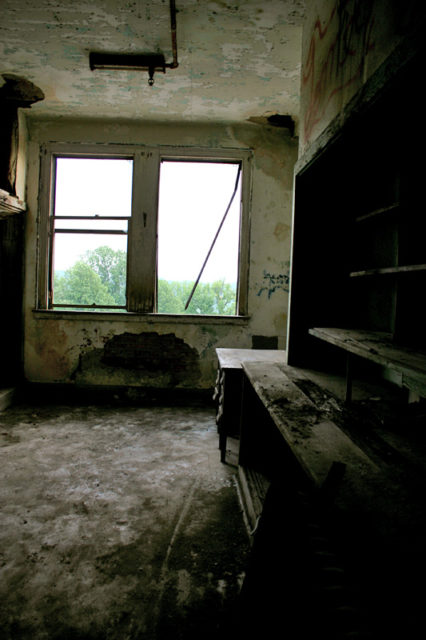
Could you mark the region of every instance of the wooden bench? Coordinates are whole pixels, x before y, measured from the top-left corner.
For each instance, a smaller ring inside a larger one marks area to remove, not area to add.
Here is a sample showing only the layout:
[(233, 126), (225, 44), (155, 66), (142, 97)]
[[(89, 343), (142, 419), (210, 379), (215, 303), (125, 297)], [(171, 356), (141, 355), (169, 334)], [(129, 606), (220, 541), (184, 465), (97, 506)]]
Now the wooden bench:
[[(242, 367), (245, 377), (242, 397), (241, 430), (239, 460), (239, 471), (241, 490), (247, 497), (246, 504), (257, 505), (256, 512), (247, 514), (251, 526), (260, 515), (262, 498), (258, 496), (247, 496), (255, 485), (262, 486), (260, 479), (253, 480), (253, 468), (273, 480), (289, 460), (285, 456), (284, 448), (288, 451), (314, 491), (323, 488), (338, 467), (339, 496), (347, 502), (360, 504), (365, 498), (364, 478), (368, 477), (370, 489), (380, 481), (381, 471), (372, 459), (351, 440), (331, 418), (329, 412), (318, 408), (297, 385), (298, 380), (304, 377), (300, 370), (281, 364), (244, 361)], [(280, 439), (284, 447), (280, 451)]]

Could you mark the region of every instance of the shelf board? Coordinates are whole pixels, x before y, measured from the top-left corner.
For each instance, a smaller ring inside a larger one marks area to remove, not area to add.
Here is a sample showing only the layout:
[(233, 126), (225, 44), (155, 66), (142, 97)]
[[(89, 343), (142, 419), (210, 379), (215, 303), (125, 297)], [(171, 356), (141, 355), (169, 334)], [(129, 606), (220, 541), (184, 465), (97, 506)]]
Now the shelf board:
[(367, 276), (404, 274), (409, 273), (426, 271), (426, 264), (417, 264), (413, 265), (406, 265), (394, 267), (380, 268), (369, 269), (350, 272), (349, 277), (362, 277)]
[(400, 206), (400, 202), (395, 202), (385, 207), (379, 208), (374, 210), (370, 212), (359, 216), (355, 218), (355, 222), (363, 222), (375, 218), (384, 214), (389, 214), (397, 211)]
[(0, 218), (4, 218), (19, 213), (23, 213), (26, 209), (25, 203), (20, 200), (15, 196), (13, 196), (4, 190), (0, 189)]
[(407, 388), (416, 390), (422, 397), (426, 397), (426, 353), (417, 351), (413, 348), (403, 347), (392, 342), (391, 334), (383, 332), (378, 332), (337, 328), (324, 328), (312, 328), (308, 331), (311, 335), (345, 350), (348, 352), (369, 360), (386, 367), (401, 375), (401, 384)]

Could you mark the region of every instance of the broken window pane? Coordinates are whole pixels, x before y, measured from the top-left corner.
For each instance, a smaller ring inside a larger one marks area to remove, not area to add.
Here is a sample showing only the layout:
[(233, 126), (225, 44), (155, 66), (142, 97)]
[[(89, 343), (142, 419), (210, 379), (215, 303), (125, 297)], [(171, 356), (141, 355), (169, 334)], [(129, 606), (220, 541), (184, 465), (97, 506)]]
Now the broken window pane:
[(162, 160), (160, 176), (158, 226), (158, 299), (157, 308), (159, 313), (181, 313), (231, 315), (236, 314), (236, 297), (238, 273), (241, 188), (241, 179), (236, 194), (204, 269), (189, 306), (185, 312), (185, 304), (207, 256), (228, 206), (235, 187), (239, 164), (234, 162), (186, 161)]

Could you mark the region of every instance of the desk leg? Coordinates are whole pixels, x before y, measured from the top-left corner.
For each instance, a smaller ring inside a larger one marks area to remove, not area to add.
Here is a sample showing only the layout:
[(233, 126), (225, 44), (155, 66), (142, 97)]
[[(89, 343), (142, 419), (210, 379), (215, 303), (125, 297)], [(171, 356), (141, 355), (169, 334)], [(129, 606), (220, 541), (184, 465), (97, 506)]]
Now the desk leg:
[(225, 420), (224, 409), (224, 398), (225, 376), (223, 371), (219, 368), (217, 374), (214, 396), (213, 397), (216, 403), (216, 421), (219, 438), (219, 442), (220, 458), (221, 462), (225, 462), (226, 454), (227, 437)]
[(219, 432), (219, 441), (220, 457), (220, 461), (223, 463), (227, 462), (226, 461), (226, 452), (227, 436), (226, 432), (220, 431)]
[(345, 400), (348, 405), (352, 402), (352, 392), (353, 370), (353, 362), (351, 354), (348, 353), (346, 360), (346, 396)]

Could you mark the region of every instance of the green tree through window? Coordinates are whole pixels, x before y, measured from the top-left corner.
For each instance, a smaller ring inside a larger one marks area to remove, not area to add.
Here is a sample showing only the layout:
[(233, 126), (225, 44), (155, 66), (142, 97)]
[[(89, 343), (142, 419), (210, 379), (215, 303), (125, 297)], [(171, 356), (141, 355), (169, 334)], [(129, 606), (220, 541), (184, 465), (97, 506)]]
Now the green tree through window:
[[(55, 304), (78, 305), (125, 305), (126, 297), (126, 253), (121, 250), (114, 250), (106, 245), (93, 250), (86, 251), (74, 265), (64, 272), (55, 272)], [(159, 284), (158, 313), (177, 314), (183, 314), (230, 315), (234, 313), (235, 303), (235, 286), (220, 280), (210, 283), (200, 283), (186, 312), (184, 308), (194, 282), (189, 281), (175, 281), (161, 280)]]
[(126, 302), (126, 271), (127, 259), (126, 252), (121, 250), (114, 250), (108, 246), (102, 246), (94, 250), (90, 250), (86, 252), (84, 260), (97, 274), (113, 299), (115, 304), (124, 306)]
[(112, 305), (116, 304), (114, 299), (101, 279), (91, 266), (82, 260), (76, 263), (62, 275), (55, 274), (55, 302), (59, 304), (80, 305), (89, 305), (93, 304)]

